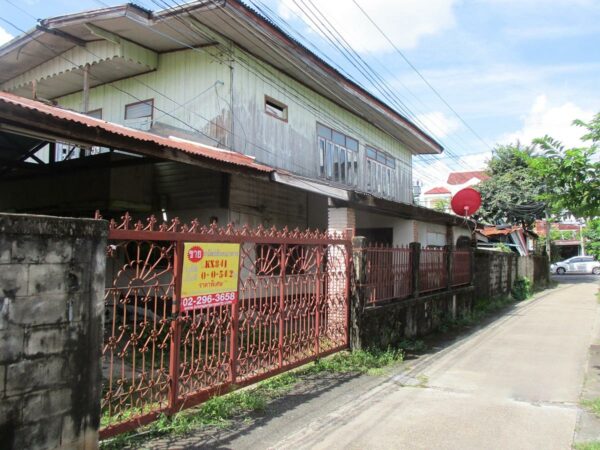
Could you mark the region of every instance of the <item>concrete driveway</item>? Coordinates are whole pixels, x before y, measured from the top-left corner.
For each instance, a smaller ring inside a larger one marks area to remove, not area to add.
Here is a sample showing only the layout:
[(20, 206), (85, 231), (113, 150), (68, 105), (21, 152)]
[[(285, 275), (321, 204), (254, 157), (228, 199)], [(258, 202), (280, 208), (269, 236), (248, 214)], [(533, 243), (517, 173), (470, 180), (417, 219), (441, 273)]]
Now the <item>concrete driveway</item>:
[(396, 375), (368, 393), (357, 392), (354, 401), (313, 420), (279, 441), (271, 443), (271, 448), (361, 449), (571, 449), (579, 412), (578, 404), (586, 369), (589, 347), (598, 334), (599, 306), (595, 297), (599, 278), (587, 276), (560, 277), (561, 286), (530, 301), (522, 303), (506, 316), (449, 348), (418, 363), (408, 375)]
[(265, 415), (247, 419), (250, 425), (237, 424), (226, 430), (200, 431), (183, 439), (160, 439), (146, 448), (159, 449), (215, 448), (220, 449), (491, 449), (570, 449), (581, 413), (579, 400), (587, 367), (590, 344), (598, 338), (600, 310), (595, 294), (599, 286), (600, 277), (584, 276), (557, 276), (559, 286), (518, 305), (488, 325), (438, 352), (419, 358), (388, 377), (321, 377), (313, 384), (306, 384), (271, 406)]

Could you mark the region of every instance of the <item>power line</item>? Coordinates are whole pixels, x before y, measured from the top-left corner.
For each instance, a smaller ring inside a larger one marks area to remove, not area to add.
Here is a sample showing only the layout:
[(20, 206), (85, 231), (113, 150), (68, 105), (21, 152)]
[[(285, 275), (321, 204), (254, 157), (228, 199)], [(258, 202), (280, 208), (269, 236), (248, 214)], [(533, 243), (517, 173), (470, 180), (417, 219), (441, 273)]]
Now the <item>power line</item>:
[(358, 3), (357, 0), (352, 0), (355, 5), (356, 5), (369, 21), (382, 35), (402, 58), (415, 72), (435, 94), (458, 118), (485, 146), (491, 149), (489, 145), (462, 117), (443, 97), (408, 59), (404, 54), (393, 42), (386, 34)]
[[(424, 122), (421, 122), (417, 115), (413, 113), (399, 97), (395, 93), (379, 73), (358, 54), (329, 20), (314, 4), (312, 0), (308, 0), (317, 12), (313, 12), (306, 4), (304, 0), (300, 0), (305, 7), (310, 10), (311, 14), (309, 14), (294, 0), (293, 0), (296, 5), (318, 30), (326, 30), (326, 33), (322, 33), (330, 44), (348, 61), (389, 101), (413, 117), (424, 128), (430, 133), (435, 135)], [(446, 155), (440, 159), (448, 159), (461, 165), (465, 164), (461, 157), (453, 153), (446, 144), (447, 150)], [(261, 14), (270, 20), (275, 21), (267, 14), (253, 1), (251, 2)], [(317, 17), (317, 13), (324, 19), (325, 23)], [(311, 41), (306, 38), (303, 39), (312, 45)], [(373, 75), (365, 74), (365, 70)], [(289, 29), (295, 30), (288, 24)], [(302, 18), (292, 10), (301, 20)], [(319, 23), (315, 23), (315, 18)], [(333, 32), (329, 30), (333, 28)], [(419, 157), (423, 158), (420, 154)]]
[[(159, 108), (155, 108), (162, 112), (187, 126), (196, 131), (212, 139), (212, 137), (207, 135), (200, 130), (195, 129), (194, 127), (178, 118)], [(144, 85), (148, 88), (159, 94), (164, 96), (173, 102), (173, 103), (178, 104), (174, 100), (151, 87), (146, 84), (135, 78), (136, 80)], [(63, 56), (58, 54), (52, 49), (42, 43), (45, 47), (52, 51), (56, 55), (61, 57), (66, 60), (75, 67), (79, 67), (77, 65)], [(111, 84), (110, 86), (138, 100), (138, 97), (130, 93)], [(399, 160), (400, 163), (405, 165), (412, 170), (412, 166), (407, 164), (403, 161)], [(6, 21), (10, 25), (22, 32), (25, 32), (13, 24)], [(92, 76), (102, 82), (104, 81), (95, 76)], [(307, 168), (300, 166), (303, 170), (308, 170)], [(192, 47), (184, 43), (182, 44), (191, 48)], [(94, 53), (86, 49), (90, 54)], [(209, 121), (209, 120), (201, 116), (205, 120)], [(281, 88), (281, 85), (276, 87)], [(198, 50), (197, 48), (193, 50)]]

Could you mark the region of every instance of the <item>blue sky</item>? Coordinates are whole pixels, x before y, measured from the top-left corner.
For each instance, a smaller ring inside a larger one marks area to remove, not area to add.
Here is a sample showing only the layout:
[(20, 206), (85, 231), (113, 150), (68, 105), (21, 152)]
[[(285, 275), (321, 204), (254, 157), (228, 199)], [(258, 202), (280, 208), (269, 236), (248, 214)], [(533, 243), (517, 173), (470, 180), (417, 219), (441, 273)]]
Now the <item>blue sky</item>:
[[(324, 28), (338, 31), (385, 81), (402, 103), (405, 114), (430, 131), (448, 150), (447, 157), (416, 159), (416, 176), (429, 185), (443, 180), (449, 170), (469, 170), (481, 168), (494, 145), (519, 140), (525, 142), (548, 133), (570, 145), (577, 145), (580, 131), (569, 124), (576, 118), (587, 119), (600, 110), (600, 0), (356, 0), (409, 60), (461, 117), (456, 116), (415, 73), (389, 43), (368, 21), (352, 0), (252, 0), (254, 4), (263, 8), (269, 7), (277, 20), (292, 33), (298, 33), (305, 44), (313, 45), (377, 95), (382, 97), (325, 38)], [(103, 2), (113, 5), (121, 3), (109, 0), (11, 0), (35, 16), (43, 18), (101, 6)], [(5, 1), (1, 0), (2, 16), (24, 29), (32, 28), (36, 21)], [(318, 11), (332, 23), (326, 27), (312, 23), (306, 11)], [(0, 42), (19, 32), (2, 23)], [(155, 11), (161, 1), (144, 0), (137, 3)]]

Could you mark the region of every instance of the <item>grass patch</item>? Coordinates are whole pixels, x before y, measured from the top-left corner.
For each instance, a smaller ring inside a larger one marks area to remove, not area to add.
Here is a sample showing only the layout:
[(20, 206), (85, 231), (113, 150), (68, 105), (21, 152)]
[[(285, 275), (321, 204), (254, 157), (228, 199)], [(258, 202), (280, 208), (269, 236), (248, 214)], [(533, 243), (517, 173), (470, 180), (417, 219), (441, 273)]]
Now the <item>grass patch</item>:
[(403, 355), (404, 353), (402, 349), (389, 349), (387, 350), (369, 350), (343, 351), (324, 359), (319, 359), (306, 369), (310, 373), (331, 372), (336, 373), (364, 373), (379, 374), (381, 369), (388, 367), (403, 361)]
[[(101, 442), (100, 447), (105, 450), (114, 450), (126, 448), (138, 448), (142, 443), (154, 438), (167, 435), (174, 436), (183, 435), (205, 426), (225, 427), (235, 418), (251, 412), (264, 411), (267, 407), (269, 402), (285, 394), (306, 376), (327, 372), (332, 373), (364, 373), (372, 375), (381, 375), (390, 367), (403, 361), (404, 350), (400, 348), (385, 350), (373, 350), (343, 351), (326, 358), (317, 360), (302, 367), (270, 378), (248, 388), (212, 398), (197, 407), (182, 411), (172, 416), (161, 415), (158, 420), (133, 432), (125, 433)], [(414, 348), (422, 348), (425, 344), (420, 341), (406, 341), (403, 343)]]
[(573, 447), (576, 450), (600, 450), (600, 441), (588, 441), (590, 442), (585, 442), (575, 443)]
[(600, 418), (600, 398), (594, 398), (596, 399), (582, 401), (581, 404), (589, 410), (595, 415)]
[(491, 300), (483, 300), (475, 301), (471, 312), (463, 315), (455, 319), (446, 320), (439, 325), (438, 330), (443, 333), (457, 329), (468, 328), (480, 322), (487, 317), (515, 302), (514, 298), (508, 297), (500, 298)]

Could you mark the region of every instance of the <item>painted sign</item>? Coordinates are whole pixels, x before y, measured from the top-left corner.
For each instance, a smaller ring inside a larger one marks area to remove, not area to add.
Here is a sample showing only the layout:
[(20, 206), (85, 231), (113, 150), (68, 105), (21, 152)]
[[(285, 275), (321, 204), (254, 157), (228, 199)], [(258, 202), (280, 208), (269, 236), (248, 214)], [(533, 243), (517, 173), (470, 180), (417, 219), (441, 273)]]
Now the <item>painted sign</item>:
[(208, 243), (186, 242), (184, 246), (184, 253), (182, 271), (181, 300), (181, 308), (183, 312), (212, 306), (237, 302), (238, 290), (240, 244), (228, 243)]

